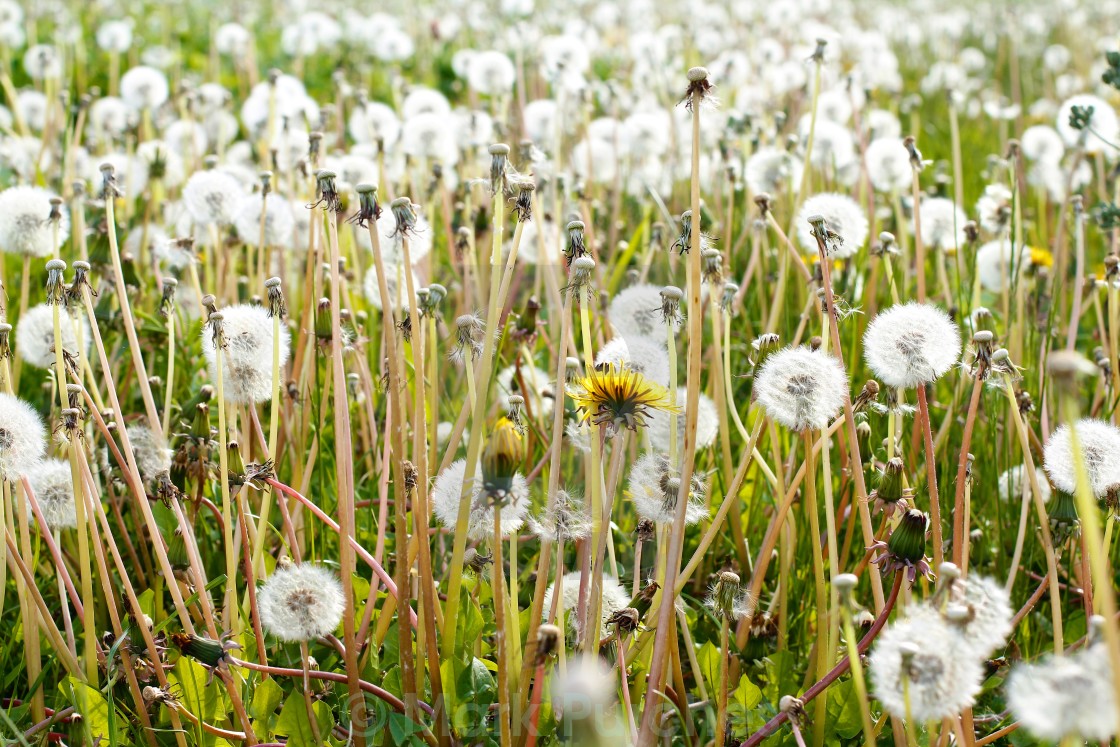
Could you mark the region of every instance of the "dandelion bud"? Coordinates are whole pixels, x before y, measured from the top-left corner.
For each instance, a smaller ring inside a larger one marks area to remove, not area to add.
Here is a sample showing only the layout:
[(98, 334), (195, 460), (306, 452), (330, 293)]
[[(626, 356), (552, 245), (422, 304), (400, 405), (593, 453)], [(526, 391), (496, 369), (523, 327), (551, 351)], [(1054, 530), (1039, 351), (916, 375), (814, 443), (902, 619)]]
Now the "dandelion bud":
[(110, 163), (103, 163), (100, 167), (100, 171), (102, 175), (102, 184), (99, 193), (100, 198), (108, 201), (115, 197), (119, 197), (123, 194), (117, 186), (114, 166)]
[(887, 461), (878, 475), (876, 487), (868, 497), (874, 500), (875, 509), (881, 510), (888, 515), (907, 510), (909, 506), (907, 499), (911, 496), (912, 490), (903, 487), (904, 476), (904, 464), (901, 458), (896, 456)]
[(483, 483), (488, 489), (503, 491), (509, 488), (518, 469), (525, 457), (525, 447), (515, 423), (511, 419), (502, 417), (496, 424), (488, 439), (481, 457)]
[(850, 597), (851, 593), (858, 584), (858, 578), (854, 574), (848, 573), (841, 573), (834, 579), (833, 584), (837, 591), (840, 600), (842, 604), (846, 604), (850, 602)]
[(636, 535), (639, 542), (649, 542), (654, 540), (656, 524), (649, 518), (639, 520), (636, 529)]
[(615, 626), (615, 636), (620, 639), (624, 636), (632, 633), (638, 629), (641, 617), (637, 609), (627, 607), (617, 611), (611, 615), (606, 624)]
[(581, 375), (582, 367), (578, 358), (569, 356), (565, 361), (565, 382), (570, 384), (578, 380)]
[(756, 370), (760, 368), (770, 355), (776, 352), (780, 349), (780, 336), (776, 333), (765, 333), (757, 338), (751, 343), (752, 353), (749, 360)]
[(770, 194), (766, 192), (762, 192), (755, 196), (754, 201), (759, 208), (761, 216), (765, 217), (770, 210), (770, 206), (772, 198)]
[(859, 439), (861, 454), (865, 463), (872, 459), (872, 449), (870, 444), (872, 432), (870, 424), (865, 420), (858, 423), (856, 427), (857, 437)]
[(166, 319), (174, 313), (175, 309), (175, 298), (178, 282), (175, 278), (164, 278), (161, 291), (162, 295), (159, 307), (159, 313), (161, 317)]
[(232, 649), (241, 647), (236, 643), (210, 639), (192, 634), (176, 633), (171, 635), (171, 639), (184, 655), (193, 659), (206, 668), (211, 669), (220, 667), (228, 661), (228, 652)]
[(268, 317), (273, 318), (278, 317), (282, 319), (286, 316), (287, 310), (283, 293), (281, 279), (278, 277), (272, 277), (265, 281), (265, 286), (268, 302)]
[(488, 565), (493, 563), (493, 555), (484, 555), (474, 548), (469, 548), (464, 555), (464, 567), (477, 575), (483, 574)]
[(64, 295), (63, 274), (67, 266), (65, 262), (59, 259), (52, 259), (46, 263), (46, 269), (48, 274), (46, 286), (46, 304), (49, 306), (63, 303)]
[(330, 344), (333, 336), (333, 329), (331, 315), (331, 303), (330, 299), (326, 297), (321, 297), (317, 303), (314, 321), (314, 330), (317, 338), (320, 344), (325, 346)]

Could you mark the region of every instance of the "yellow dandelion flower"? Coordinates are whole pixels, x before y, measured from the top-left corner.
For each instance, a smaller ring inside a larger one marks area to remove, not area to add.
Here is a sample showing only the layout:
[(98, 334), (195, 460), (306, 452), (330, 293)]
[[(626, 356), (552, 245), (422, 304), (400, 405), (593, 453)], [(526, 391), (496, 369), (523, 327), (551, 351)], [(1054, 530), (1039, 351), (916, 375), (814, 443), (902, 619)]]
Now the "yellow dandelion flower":
[(1031, 264), (1037, 266), (1052, 267), (1054, 260), (1051, 252), (1045, 249), (1032, 247), (1028, 247)]
[(596, 371), (578, 380), (569, 394), (582, 411), (582, 419), (617, 430), (623, 426), (632, 430), (645, 425), (645, 418), (651, 410), (678, 411), (677, 407), (671, 400), (667, 389), (647, 378), (637, 371), (612, 365), (605, 370)]

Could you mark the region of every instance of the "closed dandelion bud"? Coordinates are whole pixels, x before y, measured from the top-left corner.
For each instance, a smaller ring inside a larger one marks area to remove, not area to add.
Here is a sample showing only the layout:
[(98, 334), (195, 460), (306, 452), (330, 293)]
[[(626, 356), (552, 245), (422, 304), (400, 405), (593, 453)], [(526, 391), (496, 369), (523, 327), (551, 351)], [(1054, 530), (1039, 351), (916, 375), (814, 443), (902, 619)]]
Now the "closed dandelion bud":
[(209, 407), (205, 402), (201, 402), (196, 405), (190, 433), (193, 438), (201, 440), (209, 440), (211, 435), (209, 412)]
[(1078, 513), (1073, 495), (1063, 490), (1059, 489), (1056, 496), (1049, 507), (1048, 514), (1051, 532), (1056, 542), (1061, 543), (1071, 538), (1079, 536), (1080, 524)]
[(497, 423), (488, 439), (481, 458), (482, 475), (486, 489), (504, 491), (509, 488), (525, 456), (525, 446), (514, 422), (504, 416)]
[(878, 474), (876, 488), (868, 498), (873, 498), (876, 508), (890, 516), (898, 511), (905, 511), (909, 505), (907, 499), (912, 495), (911, 491), (903, 487), (904, 475), (904, 465), (902, 459), (898, 457), (893, 457), (885, 463), (882, 469)]
[(489, 565), (493, 563), (493, 555), (484, 555), (474, 548), (469, 548), (464, 555), (464, 567), (477, 575), (481, 575)]
[(239, 646), (233, 643), (206, 638), (194, 634), (180, 633), (171, 634), (171, 639), (183, 654), (193, 659), (203, 666), (209, 669), (217, 668), (228, 662), (228, 651)]
[(316, 336), (321, 345), (328, 345), (331, 341), (333, 335), (333, 331), (331, 317), (331, 302), (329, 298), (324, 297), (319, 299), (316, 308), (314, 327)]
[(635, 609), (639, 612), (640, 616), (643, 616), (648, 612), (652, 605), (653, 600), (660, 588), (659, 584), (653, 581), (651, 581), (640, 589), (636, 595), (630, 601), (628, 606)]
[(575, 357), (567, 357), (565, 363), (565, 381), (570, 384), (576, 382), (580, 378), (582, 369), (579, 359)]
[(615, 634), (617, 638), (621, 638), (634, 632), (638, 629), (641, 617), (637, 609), (627, 607), (613, 613), (606, 621), (607, 625), (615, 627)]
[(12, 325), (2, 321), (0, 324), (0, 360), (8, 360), (12, 358), (12, 353), (10, 337), (12, 329)]
[(929, 519), (925, 514), (914, 509), (910, 509), (904, 514), (888, 540), (888, 548), (893, 556), (910, 563), (916, 563), (924, 559)]
[(780, 341), (780, 336), (776, 333), (765, 333), (751, 342), (752, 353), (749, 360), (756, 370), (760, 368), (769, 356), (777, 351), (781, 348)]
[(868, 422), (865, 420), (857, 423), (856, 430), (862, 456), (865, 463), (873, 459), (871, 443), (872, 429)]

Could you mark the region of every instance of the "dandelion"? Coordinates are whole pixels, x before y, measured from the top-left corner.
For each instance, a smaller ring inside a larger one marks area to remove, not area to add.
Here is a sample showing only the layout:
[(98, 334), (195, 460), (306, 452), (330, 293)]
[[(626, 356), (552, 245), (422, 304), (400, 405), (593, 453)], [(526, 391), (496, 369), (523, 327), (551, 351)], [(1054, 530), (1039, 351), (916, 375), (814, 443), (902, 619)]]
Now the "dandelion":
[(982, 195), (977, 202), (976, 209), (980, 226), (989, 233), (998, 235), (1003, 233), (1008, 227), (1011, 215), (1012, 205), (1011, 207), (1012, 194), (1009, 188), (1001, 183), (987, 185)]
[(949, 604), (961, 606), (963, 613), (954, 624), (963, 638), (965, 644), (978, 658), (986, 658), (1005, 645), (1012, 628), (1013, 611), (1011, 607), (1009, 594), (1002, 585), (990, 578), (971, 574), (964, 578), (958, 578), (947, 583)]
[(997, 293), (1007, 292), (1014, 280), (1012, 269), (1013, 261), (1015, 275), (1021, 275), (1024, 269), (1030, 263), (1030, 253), (1028, 247), (1021, 247), (1018, 258), (1013, 260), (1013, 248), (1010, 242), (1004, 238), (984, 243), (977, 251), (975, 262), (977, 276), (982, 287), (986, 290)]
[(637, 371), (611, 366), (606, 370), (593, 372), (579, 379), (569, 394), (583, 413), (584, 419), (605, 427), (612, 433), (624, 427), (633, 430), (646, 425), (646, 418), (654, 411), (670, 412), (676, 409), (669, 398), (668, 391), (662, 386), (648, 379)]
[(551, 689), (554, 709), (558, 716), (567, 721), (599, 720), (616, 699), (617, 682), (614, 670), (599, 658), (585, 655), (572, 658), (563, 672), (556, 676)]
[(926, 537), (929, 527), (929, 517), (921, 511), (911, 508), (902, 513), (899, 521), (886, 542), (880, 541), (873, 544), (871, 549), (884, 551), (872, 561), (881, 566), (885, 572), (906, 572), (911, 584), (918, 575), (931, 576), (931, 571), (925, 555)]
[(874, 694), (893, 717), (922, 723), (955, 716), (973, 703), (981, 685), (983, 669), (978, 658), (965, 646), (961, 636), (937, 612), (925, 607), (918, 607), (908, 617), (889, 626), (879, 637), (869, 658), (870, 671)]
[[(617, 334), (623, 337), (646, 337), (654, 339), (667, 339), (667, 323), (662, 312), (662, 301), (661, 288), (646, 283), (629, 287), (619, 292), (612, 300), (608, 310), (608, 315)], [(681, 319), (677, 318), (672, 322), (674, 335), (679, 329)]]
[[(274, 350), (273, 323), (266, 308), (243, 304), (223, 308), (222, 337), (224, 344), (222, 351), (223, 392), (226, 401), (235, 404), (253, 404), (270, 400), (274, 397), (272, 373)], [(212, 330), (207, 326), (202, 331), (202, 350), (208, 365), (211, 378), (217, 380), (217, 353)], [(290, 336), (286, 327), (280, 326), (279, 355), (281, 368), (286, 364), (289, 356)]]
[[(699, 451), (709, 447), (715, 442), (719, 432), (719, 414), (714, 402), (702, 393), (698, 399), (695, 449)], [(658, 451), (669, 452), (670, 411), (658, 409), (650, 413), (648, 433), (651, 447)], [(688, 391), (680, 387), (677, 392), (677, 406), (678, 410), (677, 425), (677, 444), (684, 445), (687, 416), (686, 404)]]
[(595, 357), (595, 367), (600, 370), (614, 368), (627, 368), (641, 374), (651, 381), (666, 387), (669, 382), (669, 361), (667, 349), (662, 341), (640, 336), (614, 338), (601, 348)]
[(785, 349), (770, 355), (755, 376), (754, 394), (759, 403), (775, 421), (795, 431), (825, 428), (842, 406), (848, 390), (848, 379), (840, 361), (830, 354), (803, 347)]
[[(600, 637), (604, 638), (611, 634), (606, 621), (617, 612), (629, 606), (631, 596), (616, 579), (608, 575), (604, 575), (602, 581), (602, 615)], [(562, 621), (565, 613), (572, 612), (577, 609), (581, 576), (580, 571), (573, 571), (564, 575), (562, 581), (562, 593), (558, 603), (558, 621)], [(555, 584), (551, 584), (546, 590), (542, 608), (546, 617), (551, 610), (555, 593)], [(579, 634), (578, 615), (569, 615), (569, 626), (574, 633)]]
[(239, 235), (246, 243), (254, 246), (260, 241), (262, 209), (264, 213), (264, 245), (276, 247), (287, 247), (291, 242), (295, 223), (291, 203), (275, 193), (271, 193), (266, 196), (258, 192), (241, 200), (232, 218), (232, 222)]
[[(384, 265), (386, 285), (395, 308), (400, 309), (406, 307), (408, 303), (407, 292), (407, 283), (404, 279), (405, 268), (399, 262), (389, 263), (387, 261)], [(381, 296), (376, 267), (370, 267), (366, 272), (362, 286), (367, 299), (374, 308), (380, 310), (384, 308), (384, 302)], [(420, 285), (419, 279), (413, 271), (414, 288)]]
[[(431, 499), (432, 511), (443, 526), (453, 530), (457, 525), (460, 501), (470, 500), (470, 510), (467, 527), (468, 538), (475, 541), (494, 538), (494, 523), (495, 501), (481, 478), (482, 469), (477, 469), (469, 495), (464, 494), (466, 460), (456, 460), (438, 475), (431, 489)], [(518, 473), (513, 475), (501, 496), (500, 523), (503, 536), (508, 536), (523, 527), (529, 506), (529, 486), (524, 477)]]
[(1085, 418), (1076, 422), (1075, 427), (1080, 454), (1075, 455), (1073, 448), (1073, 432), (1068, 424), (1060, 425), (1045, 442), (1043, 466), (1052, 483), (1059, 490), (1072, 495), (1076, 490), (1077, 482), (1078, 460), (1083, 464), (1088, 478), (1088, 487), (1099, 500), (1120, 488), (1120, 443), (1120, 429), (1106, 421)]
[[(998, 481), (998, 493), (1001, 500), (1007, 502), (1017, 502), (1025, 497), (1029, 498), (1031, 490), (1025, 464), (1020, 464), (1009, 468), (1000, 474)], [(1051, 487), (1044, 469), (1035, 466), (1036, 478), (1044, 504), (1051, 499)]]
[(198, 225), (203, 226), (211, 224), (221, 227), (229, 225), (233, 220), (243, 196), (243, 191), (239, 182), (230, 175), (218, 170), (196, 171), (188, 180), (183, 189), (183, 201), (192, 220)]
[(128, 438), (133, 451), (137, 467), (143, 480), (150, 481), (170, 470), (172, 462), (172, 452), (161, 432), (155, 431), (145, 425), (133, 424), (127, 427)]
[(29, 475), (31, 487), (48, 528), (52, 530), (74, 528), (78, 524), (70, 463), (66, 460), (56, 459), (47, 459), (37, 465)]
[(1047, 658), (1037, 663), (1024, 663), (1014, 669), (1007, 683), (1007, 702), (1016, 720), (1036, 738), (1057, 742), (1072, 737), (1107, 743), (1117, 732), (1119, 727), (1108, 654), (1092, 646), (1073, 655)]
[(921, 200), (921, 230), (922, 240), (925, 246), (947, 252), (958, 249), (966, 243), (965, 226), (967, 222), (967, 217), (962, 209), (951, 200), (943, 197), (926, 197)]
[(809, 218), (816, 216), (821, 216), (828, 232), (841, 238), (829, 255), (837, 259), (844, 259), (855, 255), (866, 241), (869, 229), (865, 212), (859, 204), (846, 195), (833, 193), (821, 193), (808, 198), (801, 207), (796, 224), (798, 241), (804, 251), (814, 254), (818, 253), (818, 245)]
[(591, 523), (582, 499), (566, 490), (559, 490), (554, 503), (537, 520), (531, 520), (531, 525), (535, 533), (543, 539), (552, 542), (570, 542), (588, 539), (591, 534)]
[(130, 106), (137, 110), (154, 110), (161, 106), (169, 98), (169, 87), (166, 75), (161, 71), (151, 67), (142, 65), (132, 68), (121, 77), (120, 84), (121, 98)]
[(48, 257), (57, 251), (69, 236), (69, 214), (63, 207), (57, 229), (49, 221), (52, 211), (51, 199), (55, 196), (44, 188), (28, 186), (13, 186), (0, 192), (0, 251), (35, 258)]
[(745, 589), (741, 588), (739, 575), (729, 571), (718, 573), (717, 580), (710, 586), (708, 595), (705, 601), (705, 605), (714, 616), (734, 622), (746, 616), (749, 608), (749, 596)]
[[(646, 452), (634, 463), (629, 474), (629, 493), (640, 519), (647, 519), (656, 523), (667, 524), (674, 521), (681, 488), (680, 471), (674, 468), (664, 453)], [(685, 512), (685, 522), (690, 526), (709, 516), (705, 500), (707, 484), (701, 475), (693, 475), (689, 487)]]
[(745, 177), (748, 188), (755, 194), (767, 193), (772, 194), (780, 194), (789, 184), (797, 184), (801, 181), (802, 170), (801, 161), (788, 151), (770, 147), (764, 147), (754, 152), (746, 161)]
[(46, 431), (40, 416), (29, 404), (10, 394), (0, 393), (0, 478), (9, 481), (17, 481), (21, 476), (33, 474), (45, 454)]
[[(16, 331), (16, 351), (24, 361), (39, 368), (50, 369), (56, 365), (54, 326), (55, 309), (44, 303), (28, 309), (20, 319)], [(79, 352), (79, 334), (83, 343), (84, 352), (89, 354), (91, 335), (88, 321), (85, 316), (73, 317), (65, 313), (60, 313), (59, 318), (62, 344), (64, 352), (76, 358)]]
[(868, 364), (880, 381), (890, 387), (901, 389), (923, 386), (932, 382), (945, 373), (958, 361), (961, 351), (960, 334), (958, 328), (946, 314), (935, 306), (913, 302), (888, 308), (873, 319), (864, 335), (865, 356)]
[(23, 62), (24, 69), (28, 76), (34, 80), (42, 81), (49, 79), (58, 79), (62, 73), (62, 61), (58, 52), (53, 46), (45, 44), (38, 44), (28, 48), (24, 55)]
[[(1105, 100), (1097, 96), (1089, 94), (1079, 94), (1066, 99), (1059, 108), (1056, 118), (1056, 127), (1065, 144), (1070, 147), (1080, 146), (1088, 153), (1115, 153), (1116, 144), (1120, 138), (1120, 121), (1114, 108)], [(1076, 108), (1089, 113), (1087, 125), (1082, 127), (1075, 127), (1071, 119)]]
[(342, 587), (334, 573), (321, 566), (305, 562), (278, 568), (258, 590), (257, 598), (261, 624), (276, 637), (287, 642), (302, 642), (328, 635), (338, 628), (346, 608)]
[(507, 94), (511, 91), (516, 80), (516, 70), (512, 62), (506, 54), (496, 51), (485, 51), (472, 54), (467, 67), (467, 78), (471, 88), (485, 95)]
[[(894, 193), (904, 190), (910, 185), (912, 177), (912, 169), (908, 152), (901, 139), (894, 137), (882, 137), (871, 141), (866, 148), (866, 156), (868, 175), (875, 189), (887, 193)], [(925, 216), (923, 211), (923, 224)]]

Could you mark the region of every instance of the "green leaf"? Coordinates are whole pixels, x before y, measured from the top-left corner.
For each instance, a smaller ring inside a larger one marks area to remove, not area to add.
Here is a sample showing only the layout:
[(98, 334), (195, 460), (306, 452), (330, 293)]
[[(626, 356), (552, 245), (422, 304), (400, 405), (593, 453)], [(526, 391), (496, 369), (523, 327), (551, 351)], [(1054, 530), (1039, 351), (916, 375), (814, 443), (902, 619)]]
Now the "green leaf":
[(284, 695), (283, 690), (272, 678), (259, 681), (254, 688), (248, 711), (254, 722), (254, 731), (259, 735), (267, 734), (270, 728), (270, 723), (273, 719), (276, 710), (280, 705)]
[(291, 747), (315, 747), (324, 742), (329, 735), (334, 721), (329, 708), (324, 702), (314, 702), (312, 707), (318, 727), (320, 740), (316, 740), (312, 724), (308, 716), (306, 703), (301, 693), (295, 693), (286, 699), (273, 731), (274, 735), (287, 736), (287, 744)]
[(73, 676), (69, 676), (58, 688), (82, 717), (82, 727), (88, 730), (89, 738), (95, 743), (116, 744), (121, 743), (124, 736), (120, 726), (128, 722), (118, 713), (114, 712), (112, 722), (110, 720), (110, 708), (100, 691), (84, 683)]
[(497, 690), (494, 678), (483, 661), (473, 657), (469, 660), (457, 659), (444, 660), (440, 666), (446, 693), (449, 685), (453, 688), (456, 696), (450, 705), (450, 719), (452, 727), (458, 736), (465, 738), (473, 738), (486, 734), (485, 717), (490, 705), (496, 701)]
[(861, 709), (858, 695), (851, 679), (846, 679), (833, 685), (828, 691), (828, 703), (827, 708), (828, 722), (835, 734), (844, 739), (850, 739), (859, 734), (862, 730)]
[(423, 739), (419, 736), (422, 730), (415, 722), (400, 714), (393, 712), (389, 714), (389, 731), (394, 745), (425, 745)]
[(168, 679), (173, 685), (177, 685), (176, 692), (180, 693), (179, 698), (183, 705), (192, 713), (205, 721), (213, 721), (216, 714), (226, 712), (224, 695), (219, 686), (212, 683), (208, 685), (209, 674), (204, 667), (188, 657), (180, 657)]
[(702, 674), (711, 692), (715, 692), (719, 685), (720, 677), (719, 673), (720, 667), (721, 654), (718, 647), (710, 641), (701, 646), (697, 654), (697, 660)]
[(762, 690), (750, 680), (747, 675), (742, 675), (738, 685), (729, 695), (728, 710), (728, 715), (734, 736), (744, 735), (757, 729), (766, 719), (763, 711), (759, 707), (762, 701)]

